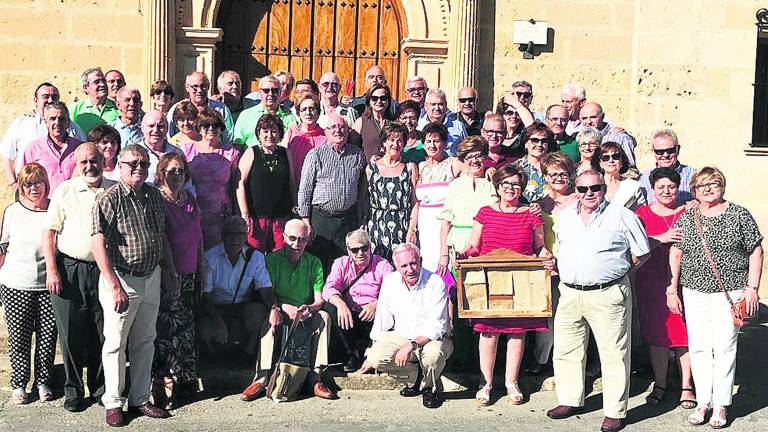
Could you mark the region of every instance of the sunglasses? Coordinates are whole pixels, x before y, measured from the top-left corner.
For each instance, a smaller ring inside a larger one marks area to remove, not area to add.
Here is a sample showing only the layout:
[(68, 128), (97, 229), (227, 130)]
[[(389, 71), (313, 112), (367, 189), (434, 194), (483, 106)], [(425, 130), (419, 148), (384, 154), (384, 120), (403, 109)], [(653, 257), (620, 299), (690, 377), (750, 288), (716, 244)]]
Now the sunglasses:
[(516, 116), (517, 114), (517, 112), (513, 110), (507, 110), (509, 111), (505, 111), (504, 114), (506, 116)]
[(172, 91), (168, 90), (156, 90), (151, 93), (154, 95), (164, 95), (172, 97), (174, 96), (174, 93)]
[(527, 98), (531, 98), (532, 96), (532, 92), (522, 92), (516, 91), (515, 93), (518, 97)]
[(321, 87), (340, 88), (340, 83), (332, 82), (323, 82), (319, 84)]
[(286, 235), (287, 239), (291, 242), (297, 242), (301, 243), (307, 241), (308, 239), (308, 237), (303, 237), (291, 235)]
[(176, 176), (180, 176), (185, 174), (185, 171), (182, 169), (175, 168), (173, 169), (166, 169), (165, 172), (167, 175)]
[(370, 101), (375, 103), (378, 102), (387, 102), (390, 100), (390, 96), (386, 95), (382, 95), (384, 96), (370, 96)]
[(595, 193), (602, 191), (604, 185), (600, 184), (593, 184), (595, 185), (585, 186), (576, 186), (576, 190), (580, 193), (584, 194), (588, 191)]
[(131, 170), (135, 170), (139, 167), (142, 169), (148, 169), (150, 165), (150, 161), (140, 160), (136, 160), (134, 161), (129, 161), (131, 162), (124, 161), (120, 161), (121, 164), (129, 166)]
[(531, 137), (527, 140), (535, 144), (546, 144), (547, 142), (547, 138), (545, 138)]
[(270, 94), (276, 95), (280, 93), (281, 89), (279, 88), (260, 88), (260, 90), (266, 94)]
[(609, 160), (620, 161), (622, 156), (618, 153), (613, 153), (611, 154), (606, 154), (601, 156), (600, 159), (601, 161), (606, 162), (611, 161)]
[(353, 253), (351, 254), (357, 254), (360, 252), (361, 252), (365, 253), (369, 251), (370, 247), (367, 245), (363, 246), (357, 247), (348, 247), (349, 251)]
[(678, 146), (674, 146), (669, 148), (663, 149), (653, 149), (653, 151), (656, 155), (661, 156), (665, 154), (669, 155), (676, 154), (678, 151)]
[(458, 98), (459, 102), (462, 103), (473, 103), (477, 100), (476, 99), (475, 97), (469, 97), (465, 98)]
[(42, 181), (39, 181), (35, 182), (26, 182), (22, 184), (22, 187), (26, 189), (30, 189), (38, 187), (42, 187), (46, 184)]
[(311, 107), (304, 107), (300, 108), (300, 112), (314, 112), (318, 111), (318, 108), (314, 106), (309, 106)]

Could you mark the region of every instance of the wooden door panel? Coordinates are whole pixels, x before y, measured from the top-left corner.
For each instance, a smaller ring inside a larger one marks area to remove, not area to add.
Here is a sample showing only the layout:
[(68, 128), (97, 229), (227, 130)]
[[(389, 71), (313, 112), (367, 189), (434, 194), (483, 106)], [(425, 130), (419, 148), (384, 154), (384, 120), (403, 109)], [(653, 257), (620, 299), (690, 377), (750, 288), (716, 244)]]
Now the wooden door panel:
[(309, 76), (310, 72), (312, 39), (311, 41), (312, 27), (306, 23), (312, 23), (313, 6), (311, 1), (306, 1), (298, 0), (292, 5), (291, 14), (291, 25), (290, 54), (291, 58), (289, 68), (290, 71), (299, 78)]
[(390, 0), (381, 0), (380, 15), (380, 30), (378, 63), (385, 71), (393, 96), (398, 97), (400, 92), (400, 88), (404, 83), (400, 83), (400, 65), (399, 61), (400, 53), (400, 46), (402, 31), (395, 7)]
[(312, 64), (312, 77), (315, 81), (319, 81), (321, 75), (326, 72), (333, 71), (334, 67), (333, 59), (334, 49), (335, 8), (333, 1), (321, 2), (315, 1), (313, 11), (315, 15), (313, 31)]
[(358, 80), (355, 74), (357, 45), (356, 41), (357, 21), (357, 17), (359, 2), (355, 1), (349, 1), (348, 3), (338, 4), (336, 11), (337, 16), (335, 70), (342, 84), (341, 94), (346, 94), (346, 81), (353, 80), (358, 86)]

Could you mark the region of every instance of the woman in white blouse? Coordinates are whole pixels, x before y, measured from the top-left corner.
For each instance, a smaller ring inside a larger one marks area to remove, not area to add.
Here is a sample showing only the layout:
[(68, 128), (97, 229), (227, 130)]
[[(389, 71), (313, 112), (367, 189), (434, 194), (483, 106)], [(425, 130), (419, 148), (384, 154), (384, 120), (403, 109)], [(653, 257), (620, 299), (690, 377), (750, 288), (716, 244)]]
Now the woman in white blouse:
[(605, 198), (609, 203), (621, 205), (631, 210), (646, 203), (645, 198), (640, 188), (640, 183), (633, 179), (622, 179), (622, 175), (630, 168), (629, 161), (619, 144), (612, 142), (605, 142), (596, 150), (591, 162), (594, 170), (603, 174), (605, 179), (606, 189)]

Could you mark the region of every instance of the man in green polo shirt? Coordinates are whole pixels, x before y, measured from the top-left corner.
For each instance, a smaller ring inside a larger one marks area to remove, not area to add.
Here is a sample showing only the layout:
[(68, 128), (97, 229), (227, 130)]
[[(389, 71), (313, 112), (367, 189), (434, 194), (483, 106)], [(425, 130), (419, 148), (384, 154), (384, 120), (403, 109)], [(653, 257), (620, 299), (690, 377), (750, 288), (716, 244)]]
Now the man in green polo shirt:
[(280, 81), (275, 77), (270, 75), (262, 78), (259, 82), (259, 91), (261, 103), (255, 106), (248, 108), (241, 112), (234, 126), (234, 143), (242, 148), (251, 147), (258, 144), (258, 140), (255, 129), (257, 123), (263, 114), (270, 113), (276, 115), (280, 118), (283, 124), (285, 132), (282, 144), (280, 145), (287, 146), (286, 137), (289, 136), (288, 131), (289, 127), (299, 120), (291, 112), (283, 109), (278, 102), (281, 86)]
[(559, 151), (565, 154), (577, 164), (580, 160), (580, 153), (578, 149), (578, 144), (574, 138), (566, 133), (565, 130), (568, 123), (568, 112), (566, 108), (560, 105), (555, 104), (550, 106), (547, 110), (545, 116), (545, 123), (553, 132), (559, 148)]
[(108, 89), (107, 82), (101, 68), (97, 67), (93, 67), (85, 70), (81, 75), (81, 81), (83, 90), (87, 97), (75, 103), (71, 111), (71, 120), (81, 128), (86, 135), (90, 132), (90, 130), (101, 124), (112, 124), (119, 118), (120, 113), (113, 101), (107, 98), (108, 94)]
[[(292, 322), (297, 315), (309, 322), (314, 356), (313, 372), (306, 379), (312, 384), (314, 395), (324, 399), (336, 399), (337, 395), (321, 381), (320, 370), (328, 364), (328, 347), (330, 336), (330, 317), (327, 312), (322, 311), (323, 301), (321, 294), (324, 282), (321, 262), (317, 257), (304, 252), (309, 240), (309, 228), (301, 219), (294, 219), (287, 222), (284, 229), (284, 246), (277, 251), (266, 256), (266, 265), (272, 284), (277, 306), (283, 314), (283, 322)], [(272, 366), (272, 361), (275, 344), (275, 332), (272, 326), (265, 322), (262, 328), (257, 376), (249, 387), (244, 390), (240, 397), (247, 401), (255, 399), (264, 393), (267, 376)]]

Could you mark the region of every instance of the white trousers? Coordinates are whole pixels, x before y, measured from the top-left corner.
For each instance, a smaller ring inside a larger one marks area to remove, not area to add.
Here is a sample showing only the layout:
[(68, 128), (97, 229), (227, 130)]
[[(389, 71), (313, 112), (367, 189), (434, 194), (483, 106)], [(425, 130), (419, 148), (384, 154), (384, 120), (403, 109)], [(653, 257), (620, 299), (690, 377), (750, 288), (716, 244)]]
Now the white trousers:
[[(738, 330), (733, 324), (730, 305), (723, 292), (705, 293), (689, 289), (683, 289), (684, 310), (688, 334), (688, 345), (693, 378), (699, 405), (711, 403), (720, 406), (727, 406), (731, 404), (736, 362)], [(741, 299), (744, 290), (729, 291), (729, 293), (734, 303)]]
[(99, 299), (104, 312), (104, 342), (102, 350), (102, 359), (105, 382), (105, 390), (102, 401), (106, 409), (121, 408), (125, 401), (121, 396), (125, 385), (126, 345), (130, 349), (131, 383), (128, 399), (129, 406), (139, 406), (149, 401), (151, 378), (151, 370), (154, 353), (154, 342), (156, 335), (156, 323), (160, 299), (161, 270), (159, 266), (148, 276), (144, 278), (118, 274), (118, 278), (129, 299), (128, 309), (122, 313), (115, 312), (113, 293), (102, 274), (99, 279)]

